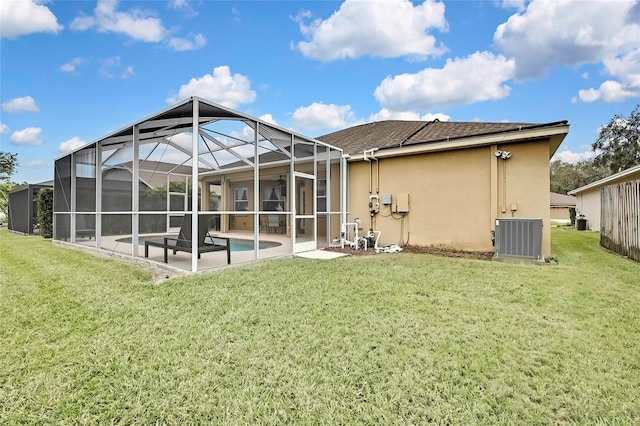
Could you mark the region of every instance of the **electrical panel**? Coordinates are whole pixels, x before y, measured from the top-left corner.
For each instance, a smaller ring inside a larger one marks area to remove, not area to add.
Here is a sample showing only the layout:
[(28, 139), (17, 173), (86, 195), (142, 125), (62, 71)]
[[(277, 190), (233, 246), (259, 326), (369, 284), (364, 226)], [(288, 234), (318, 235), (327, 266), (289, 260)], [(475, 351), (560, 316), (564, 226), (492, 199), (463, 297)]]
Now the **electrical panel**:
[(409, 193), (399, 193), (397, 194), (396, 205), (396, 212), (399, 213), (408, 213), (409, 211)]
[(392, 194), (382, 194), (381, 197), (381, 204), (384, 205), (391, 205), (392, 203)]

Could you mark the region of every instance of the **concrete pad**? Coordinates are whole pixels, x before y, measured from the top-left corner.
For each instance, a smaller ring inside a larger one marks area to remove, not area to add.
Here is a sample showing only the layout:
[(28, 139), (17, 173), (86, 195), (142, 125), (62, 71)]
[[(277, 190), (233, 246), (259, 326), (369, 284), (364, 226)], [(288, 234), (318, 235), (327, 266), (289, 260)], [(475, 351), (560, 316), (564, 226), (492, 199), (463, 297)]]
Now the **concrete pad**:
[(297, 253), (293, 256), (311, 259), (319, 259), (326, 260), (333, 259), (349, 255), (348, 254), (321, 250), (320, 250), (316, 250), (312, 251), (299, 253)]

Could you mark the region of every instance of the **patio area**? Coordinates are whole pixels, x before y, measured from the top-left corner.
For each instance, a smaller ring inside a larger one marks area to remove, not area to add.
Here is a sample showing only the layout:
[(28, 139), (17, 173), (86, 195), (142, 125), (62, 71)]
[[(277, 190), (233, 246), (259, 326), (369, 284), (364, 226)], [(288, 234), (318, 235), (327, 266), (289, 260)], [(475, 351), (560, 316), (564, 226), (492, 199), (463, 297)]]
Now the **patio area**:
[[(313, 250), (327, 246), (332, 239), (339, 235), (341, 223), (345, 221), (345, 177), (346, 161), (339, 149), (272, 124), (193, 96), (155, 115), (127, 126), (56, 160), (54, 187), (54, 239), (136, 258), (144, 258), (144, 237), (177, 234), (186, 215), (193, 218), (192, 226), (197, 227), (195, 216), (212, 215), (211, 233), (244, 242), (242, 249), (235, 243), (230, 264), (241, 263)], [(203, 253), (199, 260), (197, 254), (184, 251), (169, 255), (170, 266), (193, 272), (227, 265), (225, 252)], [(164, 262), (164, 249), (155, 245), (148, 248), (150, 261)], [(252, 241), (271, 241), (279, 243), (276, 247), (266, 247), (255, 251)], [(196, 247), (199, 243), (194, 233), (192, 243)]]

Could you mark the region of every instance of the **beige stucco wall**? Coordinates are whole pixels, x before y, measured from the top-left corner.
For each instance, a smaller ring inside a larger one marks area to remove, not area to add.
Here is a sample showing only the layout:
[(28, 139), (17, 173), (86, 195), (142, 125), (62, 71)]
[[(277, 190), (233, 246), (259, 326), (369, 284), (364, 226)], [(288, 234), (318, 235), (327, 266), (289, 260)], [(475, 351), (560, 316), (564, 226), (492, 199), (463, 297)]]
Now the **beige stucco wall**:
[[(202, 196), (205, 201), (209, 197), (208, 184), (212, 182), (225, 182), (222, 186), (222, 199), (221, 210), (234, 211), (233, 197), (235, 188), (247, 188), (248, 210), (254, 211), (254, 203), (253, 172), (237, 172), (203, 178), (203, 189)], [(330, 175), (331, 187), (327, 188), (330, 193), (330, 201), (331, 211), (338, 213), (331, 215), (329, 234), (327, 236), (327, 214), (319, 214), (317, 228), (318, 242), (319, 246), (326, 246), (328, 241), (335, 237), (339, 237), (340, 231), (340, 163), (333, 163), (330, 168)], [(246, 214), (223, 214), (222, 225), (222, 231), (253, 231), (254, 216), (251, 212)], [(260, 190), (276, 186), (277, 181), (281, 176), (290, 186), (290, 166), (282, 166), (273, 168), (260, 169)], [(306, 198), (305, 202), (308, 210), (313, 203), (311, 182), (307, 180), (302, 180), (296, 183), (296, 196), (299, 197), (301, 184), (306, 187)], [(296, 165), (296, 171), (313, 174), (313, 164), (305, 163)], [(318, 165), (317, 180), (327, 180), (327, 174), (325, 165)], [(291, 215), (286, 216), (286, 234), (291, 236)], [(289, 192), (286, 197), (285, 211), (291, 211), (290, 202), (292, 198)], [(265, 220), (266, 215), (262, 215), (261, 221)], [(258, 197), (262, 201), (262, 192)], [(299, 205), (298, 212), (302, 213)], [(311, 209), (306, 212), (311, 214)], [(312, 229), (311, 225), (308, 229)]]
[(552, 223), (570, 223), (570, 216), (569, 207), (550, 207), (550, 218)]
[[(348, 201), (349, 221), (360, 218), (365, 232), (370, 227), (382, 231), (381, 244), (408, 243), (414, 245), (445, 247), (476, 251), (492, 251), (491, 235), (496, 217), (512, 217), (511, 204), (518, 204), (513, 217), (543, 218), (543, 252), (545, 256), (550, 256), (550, 235), (548, 143), (546, 140), (519, 144), (500, 145), (378, 159), (379, 164), (360, 161), (349, 163)], [(379, 212), (372, 221), (369, 215), (369, 199), (370, 175), (372, 194), (392, 194), (394, 205), (399, 193), (409, 193), (409, 212), (406, 216), (392, 215), (391, 209), (381, 205)], [(507, 160), (498, 159), (494, 154), (496, 148), (512, 152), (511, 158)]]

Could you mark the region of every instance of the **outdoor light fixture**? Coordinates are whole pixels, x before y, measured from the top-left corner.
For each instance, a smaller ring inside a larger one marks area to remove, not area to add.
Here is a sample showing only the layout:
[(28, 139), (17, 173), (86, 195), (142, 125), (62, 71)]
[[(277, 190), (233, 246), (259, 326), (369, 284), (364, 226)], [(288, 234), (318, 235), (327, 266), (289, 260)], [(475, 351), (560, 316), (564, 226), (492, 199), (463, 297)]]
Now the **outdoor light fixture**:
[(510, 158), (511, 156), (511, 152), (508, 151), (496, 150), (494, 154), (496, 157), (501, 158), (504, 160), (506, 160)]

